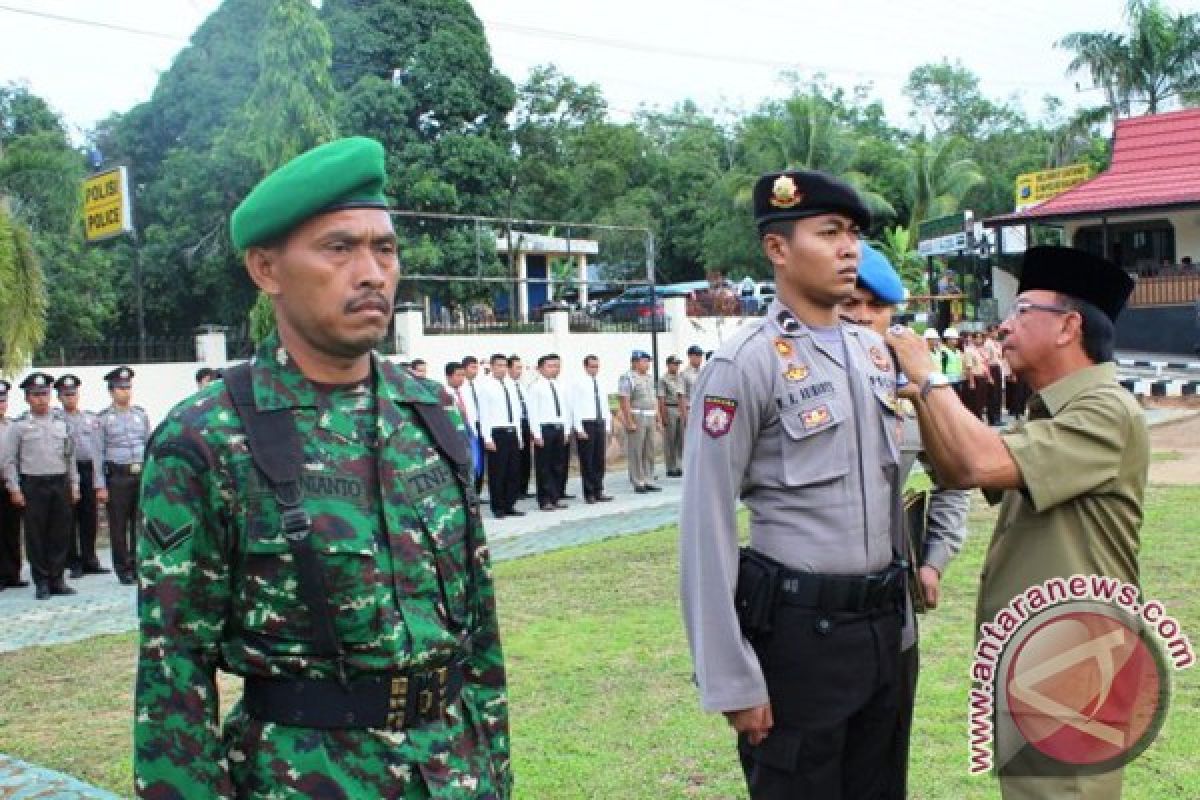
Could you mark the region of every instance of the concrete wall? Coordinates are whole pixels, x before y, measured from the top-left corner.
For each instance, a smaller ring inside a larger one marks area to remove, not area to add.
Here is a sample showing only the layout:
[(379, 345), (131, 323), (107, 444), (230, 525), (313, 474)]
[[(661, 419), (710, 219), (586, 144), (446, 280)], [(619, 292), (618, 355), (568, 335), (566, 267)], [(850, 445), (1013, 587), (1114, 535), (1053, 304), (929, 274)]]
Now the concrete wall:
[[(563, 360), (563, 374), (569, 378), (581, 376), (583, 356), (594, 353), (601, 361), (600, 377), (614, 393), (618, 377), (628, 369), (630, 354), (635, 348), (651, 352), (651, 333), (570, 333), (566, 313), (550, 312), (546, 322), (547, 332), (528, 334), (424, 335), (421, 310), (400, 309), (396, 315), (397, 360), (426, 359), (430, 377), (442, 380), (444, 364), (472, 354), (485, 361), (492, 353), (518, 354), (531, 369), (540, 355), (555, 351)], [(153, 424), (161, 420), (173, 406), (195, 391), (194, 375), (199, 366), (225, 366), (223, 340), (206, 339), (200, 348), (207, 361), (165, 364), (130, 364), (135, 371), (133, 401), (147, 410)], [(683, 298), (667, 298), (665, 311), (672, 318), (671, 331), (658, 333), (658, 359), (660, 371), (665, 371), (665, 358), (672, 353), (684, 358), (687, 347), (696, 343), (706, 350), (716, 350), (746, 319), (687, 318)], [(99, 411), (110, 403), (103, 376), (117, 365), (36, 368), (56, 376), (69, 372), (81, 378), (81, 407)], [(23, 392), (15, 389), (10, 393), (9, 416), (17, 416), (26, 410)], [(30, 370), (26, 368), (12, 382), (15, 388)]]
[(1200, 355), (1200, 308), (1200, 304), (1188, 305), (1126, 308), (1118, 318), (1116, 329), (1116, 344), (1118, 349), (1188, 356)]

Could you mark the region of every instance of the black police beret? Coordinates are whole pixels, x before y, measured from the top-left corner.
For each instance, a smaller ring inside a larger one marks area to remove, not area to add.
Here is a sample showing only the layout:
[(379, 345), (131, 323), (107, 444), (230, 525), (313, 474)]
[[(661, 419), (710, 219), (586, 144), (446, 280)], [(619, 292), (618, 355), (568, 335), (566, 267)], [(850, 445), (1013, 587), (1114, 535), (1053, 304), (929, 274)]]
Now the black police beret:
[(1079, 249), (1055, 246), (1039, 246), (1027, 250), (1024, 256), (1018, 294), (1031, 290), (1053, 291), (1088, 302), (1100, 309), (1114, 322), (1134, 289), (1134, 281), (1127, 272), (1108, 260)]
[(870, 212), (856, 190), (848, 184), (825, 173), (807, 170), (792, 170), (766, 174), (759, 178), (754, 187), (753, 200), (755, 221), (760, 229), (766, 224), (774, 221), (804, 218), (832, 212), (843, 213), (865, 230), (870, 226)]
[(32, 372), (20, 383), (20, 388), (29, 391), (49, 391), (54, 384), (54, 377), (44, 372)]
[(64, 389), (78, 389), (81, 385), (81, 380), (76, 376), (72, 374), (64, 374), (57, 379), (54, 383), (54, 388), (60, 391)]
[(109, 388), (129, 388), (135, 373), (132, 369), (127, 366), (121, 366), (112, 370), (105, 375), (104, 379), (108, 384)]

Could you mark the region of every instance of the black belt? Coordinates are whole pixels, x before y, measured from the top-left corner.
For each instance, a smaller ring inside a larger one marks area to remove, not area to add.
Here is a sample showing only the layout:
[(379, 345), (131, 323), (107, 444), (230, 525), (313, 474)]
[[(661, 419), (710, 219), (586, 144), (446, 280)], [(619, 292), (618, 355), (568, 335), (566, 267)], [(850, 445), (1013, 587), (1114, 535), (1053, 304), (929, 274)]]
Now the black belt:
[(335, 679), (290, 678), (276, 679), (254, 676), (246, 676), (242, 704), (250, 717), (259, 721), (298, 727), (325, 729), (375, 729), (404, 730), (442, 718), (458, 698), (464, 682), (463, 670), (457, 664), (419, 672), (387, 672), (373, 673), (356, 678), (344, 685)]
[(140, 475), (142, 470), (142, 464), (138, 462), (127, 464), (122, 464), (105, 460), (104, 465), (104, 470), (106, 475)]
[(92, 469), (94, 461), (90, 460), (77, 460), (76, 463), (78, 469)]
[(42, 475), (22, 474), (19, 476), (20, 482), (24, 482), (34, 484), (55, 484), (65, 482), (68, 476), (65, 473), (56, 475)]
[(784, 570), (780, 575), (778, 589), (780, 603), (809, 608), (830, 612), (863, 612), (885, 609), (893, 609), (902, 596), (905, 570), (902, 565), (893, 564), (883, 571), (865, 576), (834, 576), (788, 570)]

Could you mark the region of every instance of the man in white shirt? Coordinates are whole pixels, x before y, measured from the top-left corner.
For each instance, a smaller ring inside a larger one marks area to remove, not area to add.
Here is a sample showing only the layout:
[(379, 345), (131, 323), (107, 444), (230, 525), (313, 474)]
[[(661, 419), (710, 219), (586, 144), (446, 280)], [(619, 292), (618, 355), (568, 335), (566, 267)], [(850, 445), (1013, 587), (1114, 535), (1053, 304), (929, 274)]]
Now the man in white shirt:
[(508, 357), (508, 377), (518, 395), (521, 411), (521, 443), (517, 499), (523, 499), (531, 497), (529, 489), (533, 466), (533, 452), (532, 439), (535, 428), (531, 428), (527, 397), (529, 381), (523, 378), (523, 364), (519, 356), (513, 354)]
[(561, 368), (560, 358), (555, 354), (547, 354), (538, 358), (537, 367), (540, 378), (531, 385), (527, 392), (533, 444), (536, 449), (536, 485), (539, 508), (543, 511), (554, 511), (568, 507), (562, 500), (569, 455), (568, 437), (571, 429), (568, 398), (559, 383), (558, 378)]
[(508, 363), (505, 355), (497, 354), (490, 359), (490, 378), (476, 380), (474, 388), (478, 391), (480, 407), (480, 424), (484, 446), (487, 452), (487, 476), (489, 488), (489, 505), (495, 517), (500, 520), (507, 516), (524, 516), (514, 507), (519, 495), (521, 432), (521, 405), (515, 384), (507, 375)]
[(570, 418), (575, 434), (585, 499), (588, 504), (611, 501), (612, 497), (604, 494), (605, 457), (611, 417), (607, 392), (601, 386), (598, 378), (599, 362), (595, 354), (584, 357), (585, 376), (572, 385), (568, 405)]
[(481, 493), (486, 468), (487, 452), (483, 445), (481, 414), (482, 408), (476, 383), (479, 377), (480, 368), (478, 359), (474, 356), (465, 356), (462, 360), (465, 382), (463, 393), (466, 398), (467, 409), (470, 420), (469, 427), (475, 434), (474, 452), (479, 454), (475, 466), (475, 488), (477, 496)]

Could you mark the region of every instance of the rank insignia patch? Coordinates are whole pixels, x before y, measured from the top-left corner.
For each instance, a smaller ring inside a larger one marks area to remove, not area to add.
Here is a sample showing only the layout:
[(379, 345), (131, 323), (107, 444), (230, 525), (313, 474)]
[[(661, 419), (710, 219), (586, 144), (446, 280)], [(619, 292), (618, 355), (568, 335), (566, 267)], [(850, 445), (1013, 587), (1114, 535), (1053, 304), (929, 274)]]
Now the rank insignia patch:
[(174, 530), (171, 530), (159, 520), (151, 520), (147, 525), (145, 530), (150, 539), (156, 544), (161, 551), (168, 552), (179, 546), (191, 537), (194, 529), (193, 523), (189, 522)]
[(790, 357), (794, 350), (793, 345), (786, 338), (780, 337), (775, 339), (774, 344), (776, 351), (781, 357), (786, 358)]
[(828, 406), (823, 405), (813, 409), (803, 412), (801, 416), (805, 430), (811, 431), (827, 425), (833, 420)]
[(797, 382), (805, 380), (811, 372), (807, 366), (800, 364), (793, 364), (786, 369), (785, 374), (786, 380), (790, 382)]
[(704, 397), (703, 414), (703, 429), (711, 438), (719, 438), (727, 434), (731, 429), (737, 407), (737, 401), (731, 398), (709, 395)]
[(891, 361), (883, 351), (877, 346), (872, 346), (868, 352), (874, 365), (880, 370), (884, 372), (891, 372), (892, 368)]

